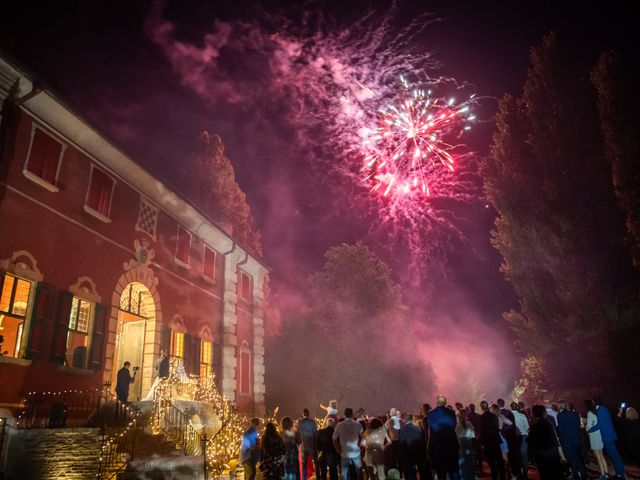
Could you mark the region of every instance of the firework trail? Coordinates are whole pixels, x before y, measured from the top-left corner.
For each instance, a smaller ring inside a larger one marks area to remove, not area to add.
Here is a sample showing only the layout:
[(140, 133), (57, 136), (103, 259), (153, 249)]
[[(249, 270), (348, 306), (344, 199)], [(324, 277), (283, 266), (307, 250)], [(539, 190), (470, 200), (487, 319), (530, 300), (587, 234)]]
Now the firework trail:
[[(403, 117), (428, 106), (421, 121), (433, 114), (456, 114), (454, 125), (458, 126), (461, 119), (471, 120), (470, 100), (454, 107), (426, 94), (428, 89), (448, 97), (469, 98), (468, 86), (436, 74), (439, 64), (420, 39), (436, 18), (425, 14), (401, 23), (395, 4), (385, 12), (371, 12), (356, 19), (339, 19), (303, 10), (280, 15), (262, 10), (250, 18), (227, 22), (216, 21), (198, 44), (180, 40), (174, 24), (163, 18), (161, 4), (157, 2), (147, 23), (147, 34), (163, 51), (184, 85), (197, 93), (214, 107), (222, 103), (235, 105), (238, 111), (249, 109), (278, 112), (277, 120), (270, 118), (264, 122), (281, 122), (293, 133), (289, 155), (307, 163), (327, 184), (328, 192), (333, 188), (330, 172), (338, 172), (341, 177), (352, 179), (355, 194), (349, 200), (352, 208), (375, 212), (371, 234), (387, 237), (386, 246), (404, 244), (411, 252), (410, 266), (415, 269), (432, 262), (436, 253), (445, 251), (463, 236), (457, 222), (460, 212), (455, 206), (477, 200), (479, 190), (470, 156), (461, 149), (452, 127), (437, 119), (437, 128), (433, 125), (423, 132), (421, 124), (402, 134), (414, 143), (408, 165), (400, 163), (401, 128), (411, 129)], [(413, 110), (396, 107), (409, 89), (397, 89), (400, 77), (426, 90), (413, 99)], [(388, 138), (377, 127), (381, 119), (406, 123)], [(414, 185), (430, 197), (418, 201), (415, 195), (399, 195)], [(381, 191), (384, 195), (370, 195), (370, 189)], [(364, 158), (371, 166), (372, 170), (363, 169)], [(450, 169), (455, 155), (455, 173)]]

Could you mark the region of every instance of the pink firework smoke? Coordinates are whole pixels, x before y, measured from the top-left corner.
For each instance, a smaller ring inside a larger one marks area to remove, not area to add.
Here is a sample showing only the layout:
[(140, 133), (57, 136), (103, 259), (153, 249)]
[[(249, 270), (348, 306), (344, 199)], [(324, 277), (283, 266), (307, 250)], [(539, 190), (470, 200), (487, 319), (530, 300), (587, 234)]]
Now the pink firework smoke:
[(454, 97), (447, 100), (433, 97), (431, 90), (415, 89), (411, 91), (405, 78), (401, 76), (402, 88), (402, 97), (399, 103), (386, 106), (379, 110), (379, 126), (372, 130), (365, 129), (362, 133), (363, 137), (363, 147), (366, 153), (361, 171), (365, 173), (364, 179), (372, 192), (381, 192), (384, 197), (394, 194), (406, 196), (417, 193), (428, 197), (431, 193), (430, 184), (433, 169), (444, 168), (454, 172), (456, 152), (462, 145), (449, 143), (462, 132), (471, 128), (469, 124), (475, 117), (471, 112), (469, 103), (473, 100), (474, 95), (466, 102), (456, 105)]

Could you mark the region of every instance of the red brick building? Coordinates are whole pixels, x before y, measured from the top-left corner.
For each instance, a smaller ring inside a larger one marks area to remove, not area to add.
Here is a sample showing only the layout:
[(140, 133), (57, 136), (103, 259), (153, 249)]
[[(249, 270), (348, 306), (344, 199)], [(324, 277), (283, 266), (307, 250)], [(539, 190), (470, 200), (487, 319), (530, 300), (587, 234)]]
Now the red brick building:
[(245, 411), (264, 410), (264, 285), (268, 271), (263, 263), (194, 205), (137, 164), (46, 89), (36, 89), (28, 75), (0, 57), (0, 99), (3, 103), (0, 131), (0, 325), (0, 407), (16, 407), (26, 392), (96, 387), (113, 380), (115, 373), (125, 360), (140, 368), (138, 378), (131, 388), (129, 400), (145, 397), (156, 375), (155, 363), (163, 346), (189, 373), (215, 373), (223, 392)]

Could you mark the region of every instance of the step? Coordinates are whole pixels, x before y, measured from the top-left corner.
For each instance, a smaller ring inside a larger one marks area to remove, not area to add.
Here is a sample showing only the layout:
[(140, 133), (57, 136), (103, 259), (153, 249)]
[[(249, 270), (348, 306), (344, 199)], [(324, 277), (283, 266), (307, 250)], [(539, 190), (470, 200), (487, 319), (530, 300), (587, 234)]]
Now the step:
[(126, 471), (118, 473), (117, 480), (152, 480), (156, 479), (169, 480), (181, 480), (185, 479), (204, 480), (203, 465), (203, 456), (195, 457), (181, 456), (177, 457), (169, 456), (165, 456), (147, 460), (136, 460), (129, 462)]

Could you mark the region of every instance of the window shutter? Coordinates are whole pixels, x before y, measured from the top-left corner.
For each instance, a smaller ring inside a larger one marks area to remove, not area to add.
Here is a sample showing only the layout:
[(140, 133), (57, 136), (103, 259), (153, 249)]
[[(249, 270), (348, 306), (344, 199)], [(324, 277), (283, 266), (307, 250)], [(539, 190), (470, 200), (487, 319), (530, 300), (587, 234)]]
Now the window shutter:
[(184, 344), (183, 348), (184, 348), (183, 358), (185, 370), (187, 374), (191, 374), (195, 372), (193, 372), (192, 340), (191, 335), (185, 334), (184, 337)]
[(51, 361), (58, 364), (64, 364), (66, 356), (67, 335), (73, 299), (73, 295), (69, 292), (64, 291), (59, 293), (58, 297), (57, 312), (53, 330), (53, 341), (51, 353)]
[(55, 184), (56, 177), (62, 146), (60, 143), (39, 129), (35, 129), (34, 136), (27, 165), (28, 170), (51, 184)]
[(200, 375), (200, 369), (201, 341), (199, 337), (194, 336), (192, 339), (192, 346), (191, 350), (192, 360), (192, 373), (196, 375)]
[(55, 291), (52, 286), (40, 282), (37, 286), (34, 307), (31, 320), (31, 325), (29, 331), (29, 339), (27, 343), (26, 357), (33, 360), (37, 359), (43, 354), (43, 350), (47, 326), (52, 320), (53, 311), (55, 303)]
[(95, 370), (101, 370), (103, 365), (105, 346), (105, 339), (108, 328), (108, 307), (100, 304), (95, 304), (94, 324), (90, 348), (91, 348), (90, 355), (89, 368)]
[(105, 173), (99, 169), (94, 167), (91, 176), (91, 180), (89, 188), (89, 193), (87, 199), (87, 205), (108, 218), (112, 190), (113, 188), (113, 180)]

